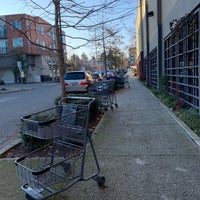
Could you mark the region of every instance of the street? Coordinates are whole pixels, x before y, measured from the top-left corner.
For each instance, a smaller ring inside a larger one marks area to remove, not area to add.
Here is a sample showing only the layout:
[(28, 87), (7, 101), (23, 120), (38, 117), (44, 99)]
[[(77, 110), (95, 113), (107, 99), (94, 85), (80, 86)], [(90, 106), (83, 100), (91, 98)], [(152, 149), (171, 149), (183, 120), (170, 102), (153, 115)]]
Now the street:
[(16, 131), (17, 125), (20, 121), (20, 117), (29, 114), (54, 106), (54, 101), (56, 97), (60, 95), (61, 91), (60, 86), (60, 84), (51, 83), (47, 83), (43, 84), (28, 84), (23, 86), (31, 89), (23, 91), (18, 92), (14, 92), (2, 94), (0, 94), (0, 120), (1, 118), (0, 125), (0, 143), (1, 147), (9, 145), (10, 142), (15, 140), (20, 136), (18, 132)]

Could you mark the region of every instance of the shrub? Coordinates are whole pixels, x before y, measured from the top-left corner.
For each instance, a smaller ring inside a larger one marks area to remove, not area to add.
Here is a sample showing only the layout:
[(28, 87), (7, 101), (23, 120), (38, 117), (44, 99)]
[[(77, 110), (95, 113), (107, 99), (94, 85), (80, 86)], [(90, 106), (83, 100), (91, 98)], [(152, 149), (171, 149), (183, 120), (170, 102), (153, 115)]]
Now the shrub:
[[(84, 93), (86, 94), (79, 94), (73, 95), (75, 94), (68, 95), (71, 96), (75, 96), (86, 97), (90, 97), (95, 98), (95, 101), (91, 104), (90, 111), (90, 119), (88, 119), (92, 121), (96, 119), (98, 115), (102, 112), (99, 107), (100, 103), (97, 97), (93, 96), (89, 95), (91, 94)], [(59, 105), (58, 104), (61, 99), (61, 96), (58, 96), (55, 100), (55, 105)], [(79, 103), (83, 103), (84, 105), (84, 102), (83, 101), (79, 101)]]
[(172, 108), (174, 111), (176, 108), (177, 102), (177, 100), (178, 102), (177, 97), (170, 95), (163, 95), (162, 98), (163, 103), (170, 108)]
[(179, 112), (178, 117), (184, 122), (199, 136), (200, 136), (200, 118), (199, 114), (196, 109), (190, 108), (191, 109), (183, 108), (185, 109), (180, 109)]
[(45, 145), (46, 145), (52, 141), (50, 140), (45, 140), (41, 139), (28, 135), (24, 134), (22, 129), (22, 125), (21, 122), (18, 126), (18, 131), (21, 136), (22, 142), (24, 146), (25, 147), (29, 150), (35, 150), (44, 146)]
[(166, 94), (163, 90), (158, 90), (150, 88), (156, 97), (157, 96), (160, 101), (164, 103), (167, 107), (172, 108), (175, 112), (176, 110), (177, 117), (179, 118), (185, 123), (199, 136), (200, 136), (200, 116), (196, 109), (189, 107), (186, 106), (184, 102), (180, 99), (178, 97)]
[(28, 148), (30, 150), (35, 150), (44, 146), (45, 145), (49, 144), (52, 141), (48, 140), (45, 140), (41, 139), (28, 135), (26, 135), (22, 133), (21, 136), (24, 146)]
[(166, 73), (165, 75), (162, 75), (159, 81), (160, 89), (161, 92), (165, 94), (169, 93), (168, 92), (168, 85), (169, 77)]

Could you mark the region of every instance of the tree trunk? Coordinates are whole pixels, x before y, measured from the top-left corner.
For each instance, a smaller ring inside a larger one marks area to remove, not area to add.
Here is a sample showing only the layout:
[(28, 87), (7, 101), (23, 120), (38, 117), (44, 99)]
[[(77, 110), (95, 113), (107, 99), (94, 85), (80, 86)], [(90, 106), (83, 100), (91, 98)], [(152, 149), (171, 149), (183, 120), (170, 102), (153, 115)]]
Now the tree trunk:
[(66, 96), (66, 92), (64, 80), (65, 69), (64, 65), (65, 65), (64, 53), (63, 49), (62, 36), (61, 16), (60, 15), (60, 0), (54, 0), (55, 8), (55, 19), (56, 37), (57, 48), (58, 58), (58, 66), (60, 78), (61, 90), (61, 98), (65, 97)]

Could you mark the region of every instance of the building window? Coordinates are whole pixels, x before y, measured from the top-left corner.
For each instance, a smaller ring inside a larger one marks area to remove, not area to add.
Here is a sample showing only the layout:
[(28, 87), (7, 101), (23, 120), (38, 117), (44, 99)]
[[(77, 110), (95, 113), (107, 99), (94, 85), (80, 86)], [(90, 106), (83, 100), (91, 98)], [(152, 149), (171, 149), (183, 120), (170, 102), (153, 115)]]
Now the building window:
[(13, 48), (22, 47), (23, 47), (23, 38), (13, 38)]
[(52, 48), (54, 53), (56, 53), (56, 45), (54, 44), (52, 44)]
[(4, 54), (8, 53), (8, 42), (6, 41), (0, 41), (0, 54)]
[(21, 22), (20, 20), (12, 20), (11, 23), (12, 26), (11, 27), (12, 30), (16, 30), (14, 29), (21, 30), (22, 29)]
[(7, 34), (6, 33), (6, 28), (5, 24), (0, 24), (0, 38), (3, 39), (1, 38), (6, 38)]
[(56, 33), (52, 32), (52, 40), (55, 41), (55, 34)]
[(41, 35), (44, 35), (44, 27), (43, 26), (39, 26), (39, 29), (38, 29)]
[(30, 25), (30, 21), (28, 20), (26, 20), (26, 30), (30, 30), (31, 29)]
[(43, 41), (40, 42), (41, 48), (41, 49), (45, 50), (45, 42)]
[(32, 46), (31, 39), (32, 38), (28, 37), (28, 46), (31, 47)]

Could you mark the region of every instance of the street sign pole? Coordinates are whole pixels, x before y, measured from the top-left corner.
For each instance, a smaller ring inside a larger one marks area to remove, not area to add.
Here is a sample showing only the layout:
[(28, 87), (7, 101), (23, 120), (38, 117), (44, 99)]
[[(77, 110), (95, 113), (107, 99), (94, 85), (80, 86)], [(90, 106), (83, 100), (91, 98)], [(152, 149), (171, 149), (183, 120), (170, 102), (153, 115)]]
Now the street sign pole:
[(22, 73), (23, 73), (22, 69), (22, 65), (21, 61), (17, 61), (17, 66), (20, 72), (21, 85), (23, 83), (22, 80), (23, 82), (22, 77)]

